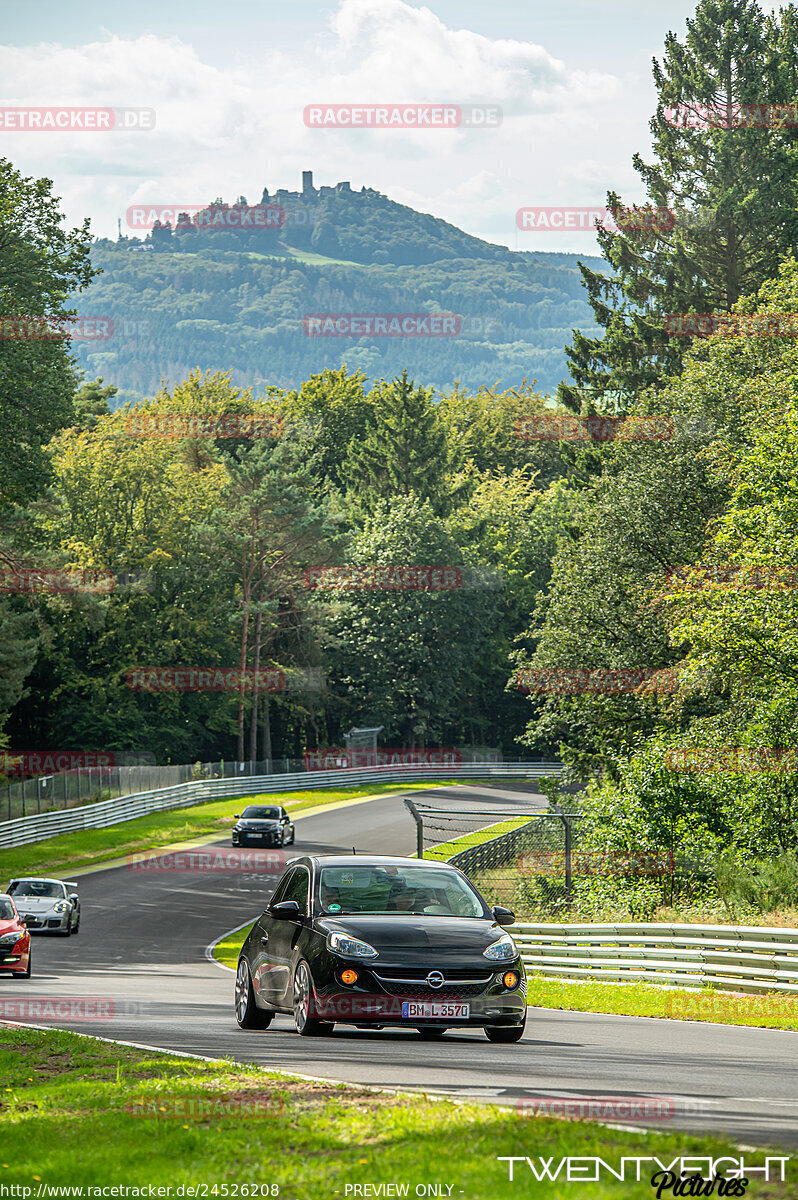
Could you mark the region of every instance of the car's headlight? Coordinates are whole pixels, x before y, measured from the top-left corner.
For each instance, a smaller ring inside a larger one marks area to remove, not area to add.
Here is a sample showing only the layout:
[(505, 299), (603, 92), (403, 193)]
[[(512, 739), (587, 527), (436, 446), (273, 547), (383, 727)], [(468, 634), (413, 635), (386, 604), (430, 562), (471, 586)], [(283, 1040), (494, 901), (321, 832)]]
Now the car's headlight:
[(489, 946), (483, 953), (486, 958), (494, 960), (504, 961), (514, 959), (518, 953), (516, 946), (512, 938), (507, 934), (503, 934), (500, 938)]
[(0, 946), (8, 947), (13, 946), (23, 937), (23, 933), (8, 933), (0, 936)]
[(369, 958), (377, 956), (378, 952), (372, 946), (365, 942), (351, 937), (343, 933), (334, 931), (329, 934), (327, 940), (327, 947), (335, 953), (351, 957)]
[(68, 902), (64, 901), (59, 901), (53, 905), (53, 910), (58, 913), (63, 913), (69, 910), (70, 906)]

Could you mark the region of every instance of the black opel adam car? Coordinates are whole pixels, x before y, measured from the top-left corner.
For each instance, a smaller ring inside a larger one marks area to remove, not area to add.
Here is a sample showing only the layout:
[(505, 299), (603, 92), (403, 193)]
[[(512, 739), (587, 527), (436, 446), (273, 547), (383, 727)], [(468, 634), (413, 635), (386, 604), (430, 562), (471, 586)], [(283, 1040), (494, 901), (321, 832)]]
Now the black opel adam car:
[(440, 1036), (449, 1028), (481, 1027), (492, 1042), (516, 1042), (523, 1036), (526, 1014), (526, 980), (516, 944), (502, 926), (514, 923), (513, 913), (504, 908), (490, 908), (462, 872), (445, 863), (405, 858), (336, 855), (298, 857), (286, 868), (266, 910), (256, 922), (242, 948), (236, 977), (235, 1008), (238, 1024), (245, 1029), (268, 1027), (275, 1013), (293, 1013), (297, 1031), (304, 1036), (327, 1034), (338, 1021), (363, 1028), (410, 1027), (426, 1037)]

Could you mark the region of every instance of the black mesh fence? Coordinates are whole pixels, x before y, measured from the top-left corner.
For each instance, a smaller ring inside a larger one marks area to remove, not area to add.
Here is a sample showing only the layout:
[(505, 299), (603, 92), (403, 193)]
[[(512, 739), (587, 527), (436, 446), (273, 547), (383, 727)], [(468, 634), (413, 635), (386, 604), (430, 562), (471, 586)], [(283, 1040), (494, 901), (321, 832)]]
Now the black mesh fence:
[(651, 919), (651, 912), (660, 904), (673, 903), (701, 888), (708, 878), (707, 865), (682, 850), (663, 849), (601, 850), (589, 842), (588, 832), (574, 802), (568, 801), (568, 810), (549, 806), (541, 799), (539, 808), (460, 807), (442, 809), (408, 797), (404, 802), (413, 815), (417, 825), (417, 855), (451, 862), (468, 876), (490, 904), (510, 907), (519, 918), (540, 921), (563, 919), (568, 913), (601, 919), (602, 911), (620, 910), (619, 919)]
[(491, 905), (501, 905), (527, 916), (553, 915), (567, 910), (573, 897), (575, 864), (579, 843), (579, 819), (577, 815), (551, 811), (547, 806), (529, 810), (486, 808), (443, 809), (406, 798), (405, 802), (417, 824), (417, 853), (425, 858), (450, 861), (468, 876)]

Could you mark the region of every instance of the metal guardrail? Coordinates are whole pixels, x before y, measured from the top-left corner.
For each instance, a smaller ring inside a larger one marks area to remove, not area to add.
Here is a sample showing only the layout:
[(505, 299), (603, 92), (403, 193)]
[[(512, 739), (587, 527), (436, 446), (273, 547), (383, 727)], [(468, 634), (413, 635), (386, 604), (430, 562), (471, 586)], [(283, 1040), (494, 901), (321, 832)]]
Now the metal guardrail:
[(518, 922), (511, 930), (529, 975), (613, 982), (639, 981), (697, 989), (710, 985), (720, 989), (753, 992), (798, 992), (798, 929), (657, 923), (577, 924), (543, 924)]
[(236, 779), (197, 780), (169, 787), (99, 802), (72, 809), (34, 815), (0, 823), (0, 849), (28, 844), (61, 834), (122, 823), (150, 813), (189, 806), (220, 797), (243, 797), (249, 795), (384, 782), (427, 781), (433, 782), (441, 778), (530, 778), (561, 773), (561, 764), (519, 763), (512, 764), (480, 763), (464, 763), (458, 766), (432, 767), (421, 766), (353, 768), (325, 771), (306, 771), (290, 774), (258, 776)]

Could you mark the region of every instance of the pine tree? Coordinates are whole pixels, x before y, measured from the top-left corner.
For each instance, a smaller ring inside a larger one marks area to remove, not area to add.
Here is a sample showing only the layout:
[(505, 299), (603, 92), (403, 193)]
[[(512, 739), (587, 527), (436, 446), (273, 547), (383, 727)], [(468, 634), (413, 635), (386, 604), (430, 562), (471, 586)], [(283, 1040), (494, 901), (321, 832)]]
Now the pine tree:
[(405, 371), (399, 379), (378, 384), (370, 395), (374, 402), (374, 420), (365, 430), (361, 440), (352, 443), (344, 472), (347, 484), (357, 500), (367, 510), (371, 510), (376, 502), (396, 495), (409, 496), (413, 494), (430, 501), (439, 512), (445, 507), (449, 454), (446, 428), (429, 393), (422, 387), (416, 388)]
[[(561, 384), (560, 399), (573, 410), (625, 411), (636, 394), (678, 372), (691, 339), (666, 334), (665, 315), (688, 312), (726, 312), (777, 272), (779, 262), (798, 247), (798, 187), (794, 167), (796, 128), (766, 126), (766, 117), (749, 129), (740, 126), (739, 107), (792, 104), (798, 75), (795, 40), (798, 12), (793, 4), (767, 20), (754, 0), (700, 0), (683, 44), (671, 32), (666, 39), (663, 63), (654, 60), (653, 73), (659, 99), (651, 125), (657, 162), (648, 166), (638, 154), (632, 161), (645, 186), (650, 208), (671, 210), (674, 221), (652, 219), (653, 229), (643, 231), (615, 192), (608, 194), (608, 209), (621, 209), (620, 232), (598, 229), (598, 240), (614, 272), (610, 277), (580, 265), (589, 300), (604, 335), (594, 339), (577, 332), (567, 352), (574, 385)], [(685, 110), (694, 114), (688, 124), (682, 123)], [(707, 123), (706, 110), (719, 116)]]

